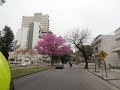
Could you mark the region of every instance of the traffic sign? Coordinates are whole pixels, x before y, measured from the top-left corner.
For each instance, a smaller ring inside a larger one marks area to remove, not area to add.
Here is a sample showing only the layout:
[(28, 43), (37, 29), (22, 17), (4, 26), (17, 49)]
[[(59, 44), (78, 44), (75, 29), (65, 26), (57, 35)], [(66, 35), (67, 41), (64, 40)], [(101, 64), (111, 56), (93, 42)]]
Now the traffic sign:
[(100, 58), (105, 59), (108, 54), (104, 51), (101, 51), (99, 54)]

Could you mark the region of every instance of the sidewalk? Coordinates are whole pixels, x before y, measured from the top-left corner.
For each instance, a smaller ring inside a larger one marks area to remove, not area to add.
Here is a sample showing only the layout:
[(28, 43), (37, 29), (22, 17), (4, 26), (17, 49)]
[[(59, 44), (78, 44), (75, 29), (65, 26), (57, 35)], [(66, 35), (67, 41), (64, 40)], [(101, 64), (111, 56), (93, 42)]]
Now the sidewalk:
[(101, 78), (105, 80), (115, 86), (119, 88), (120, 90), (120, 70), (116, 70), (112, 69), (111, 70), (107, 70), (107, 78), (106, 75), (104, 68), (103, 69), (103, 75), (102, 73), (102, 69), (97, 69), (97, 72), (95, 72), (95, 70), (94, 66), (89, 66), (89, 67), (88, 71)]

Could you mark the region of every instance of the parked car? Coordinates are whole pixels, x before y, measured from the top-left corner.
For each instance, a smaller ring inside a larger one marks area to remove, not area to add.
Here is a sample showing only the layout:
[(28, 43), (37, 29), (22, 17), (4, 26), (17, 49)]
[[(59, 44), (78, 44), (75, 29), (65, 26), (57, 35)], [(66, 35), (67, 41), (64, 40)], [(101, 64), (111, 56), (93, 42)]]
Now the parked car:
[(24, 67), (28, 65), (26, 63), (22, 63), (22, 64), (20, 65)]
[(58, 69), (64, 69), (64, 65), (61, 63), (58, 64), (58, 66), (57, 64), (55, 68)]

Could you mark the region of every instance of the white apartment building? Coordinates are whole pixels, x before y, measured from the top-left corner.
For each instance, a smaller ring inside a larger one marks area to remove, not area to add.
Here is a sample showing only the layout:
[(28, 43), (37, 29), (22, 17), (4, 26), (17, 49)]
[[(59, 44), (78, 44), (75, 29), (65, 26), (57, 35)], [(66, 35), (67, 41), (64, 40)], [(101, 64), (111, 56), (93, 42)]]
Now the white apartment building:
[(34, 13), (34, 16), (23, 16), (22, 20), (22, 24), (21, 29), (18, 30), (17, 39), (18, 41), (17, 45), (20, 45), (20, 49), (29, 49), (33, 48), (39, 39), (40, 38), (41, 38), (43, 34), (47, 33), (49, 29), (49, 17), (48, 15), (44, 15), (41, 13)]
[[(17, 46), (19, 46), (19, 48), (13, 52), (10, 52), (9, 56), (10, 62), (11, 63), (15, 64), (16, 63), (23, 64), (21, 63), (30, 64), (37, 64), (39, 60), (39, 62), (45, 61), (49, 61), (50, 60), (48, 56), (41, 55), (35, 54), (31, 56), (32, 55), (28, 53), (30, 52), (23, 53), (25, 49), (26, 50), (32, 50), (32, 47), (33, 49), (39, 39), (45, 34), (49, 31), (49, 17), (48, 15), (44, 15), (41, 13), (34, 13), (34, 16), (23, 16), (22, 18), (22, 22), (21, 29), (18, 29), (17, 36)], [(16, 53), (16, 52), (20, 52), (21, 53)]]
[(17, 45), (20, 45), (21, 41), (21, 29), (18, 29), (18, 31), (16, 35), (17, 36), (16, 40), (17, 38)]
[[(42, 28), (42, 27), (40, 23), (35, 21), (34, 24), (33, 31), (34, 29), (33, 33), (32, 44), (32, 49), (34, 47), (39, 39), (40, 38), (42, 37), (42, 32), (41, 34)], [(31, 41), (29, 40), (28, 40), (29, 42)]]
[(120, 64), (120, 62), (118, 58), (118, 54), (113, 52), (111, 48), (112, 48), (112, 46), (116, 43), (114, 39), (115, 37), (115, 35), (98, 35), (94, 40), (93, 44), (92, 42), (93, 52), (93, 56), (94, 56), (96, 61), (97, 61), (99, 68), (100, 66), (100, 65), (102, 61), (103, 60), (99, 57), (99, 53), (102, 51), (104, 51), (108, 54), (107, 57), (105, 59), (106, 64), (108, 65), (112, 65), (113, 66), (117, 64)]
[(29, 26), (31, 22), (32, 24), (33, 18), (34, 17), (31, 17), (23, 16), (22, 21), (21, 31), (20, 34), (21, 32), (21, 37), (19, 38), (20, 42), (19, 40), (20, 44), (20, 48), (22, 49), (26, 49), (27, 48), (27, 44), (28, 40), (27, 42), (28, 38), (29, 32), (28, 34), (29, 30)]
[(31, 54), (28, 52), (27, 52), (23, 54), (23, 52), (19, 50), (19, 52), (18, 54), (18, 50), (17, 50), (13, 52), (9, 52), (9, 63), (12, 64), (20, 65), (24, 64), (28, 65), (31, 64), (35, 65), (39, 63), (42, 63), (43, 59), (42, 60), (42, 55), (36, 54)]
[(114, 53), (118, 54), (119, 60), (120, 63), (120, 29), (119, 27), (116, 31), (115, 29), (115, 39), (114, 39), (116, 43), (113, 45), (112, 50)]

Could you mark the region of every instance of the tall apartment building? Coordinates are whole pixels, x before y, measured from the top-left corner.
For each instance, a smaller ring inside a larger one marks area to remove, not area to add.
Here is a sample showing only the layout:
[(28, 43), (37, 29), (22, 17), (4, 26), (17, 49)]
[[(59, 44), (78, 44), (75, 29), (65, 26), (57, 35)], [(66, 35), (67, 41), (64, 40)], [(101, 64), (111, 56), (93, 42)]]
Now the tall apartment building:
[(115, 44), (115, 39), (114, 41), (115, 35), (100, 35), (95, 38), (93, 44), (92, 42), (93, 52), (93, 57), (94, 55), (96, 62), (97, 60), (98, 65), (100, 66), (100, 65), (102, 61), (103, 60), (99, 57), (99, 53), (102, 51), (104, 51), (108, 54), (106, 58), (105, 59), (106, 64), (109, 65), (110, 64), (114, 66), (114, 65), (119, 64), (120, 64), (118, 57), (118, 55), (111, 50), (113, 49), (111, 49), (114, 44)]
[(47, 33), (49, 29), (49, 17), (46, 13), (46, 15), (44, 15), (41, 13), (34, 13), (34, 16), (23, 16), (22, 21), (22, 25), (20, 30), (18, 30), (17, 38), (18, 42), (18, 45), (20, 45), (20, 48), (23, 49), (29, 49), (33, 48), (39, 39), (40, 37), (41, 39), (42, 35)]

